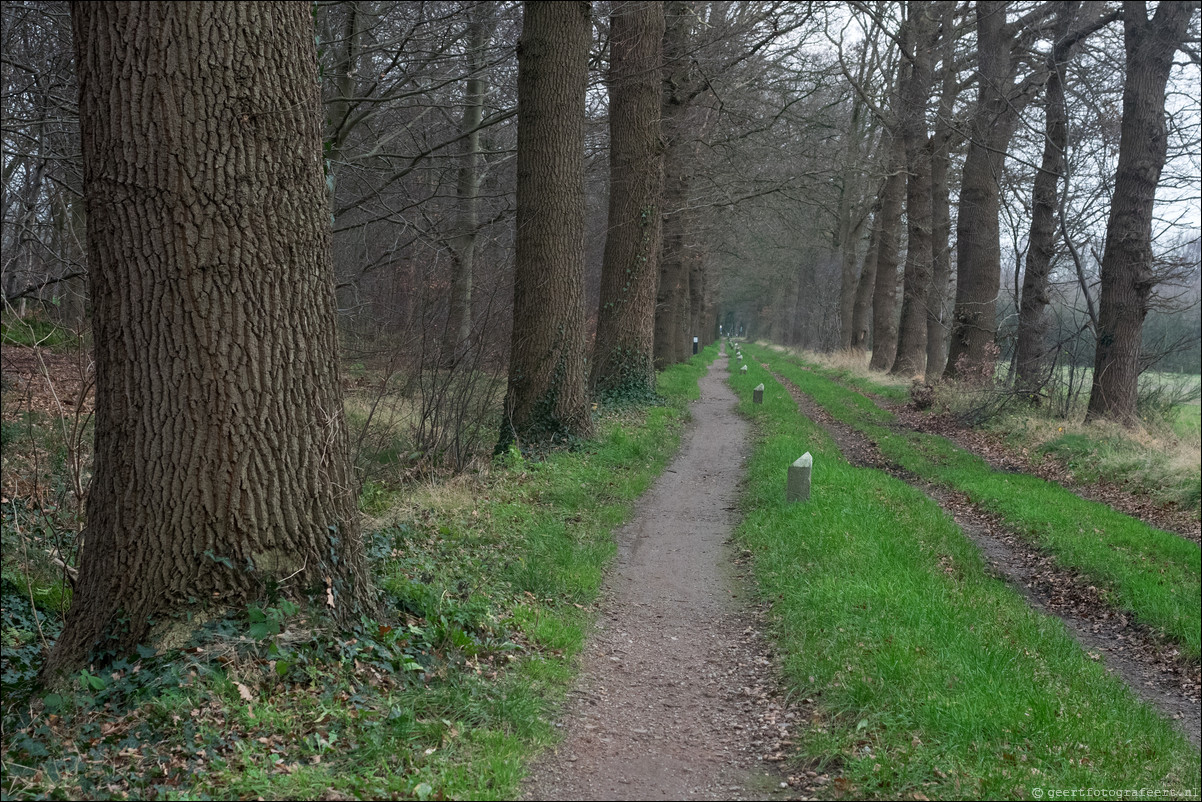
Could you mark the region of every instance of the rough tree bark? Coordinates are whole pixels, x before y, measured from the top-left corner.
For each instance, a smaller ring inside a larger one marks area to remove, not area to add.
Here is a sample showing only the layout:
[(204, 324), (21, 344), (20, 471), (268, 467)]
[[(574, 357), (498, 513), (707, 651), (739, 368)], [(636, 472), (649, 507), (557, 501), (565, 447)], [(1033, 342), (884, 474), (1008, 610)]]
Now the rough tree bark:
[(930, 289), (927, 300), (926, 382), (935, 382), (943, 374), (947, 357), (948, 328), (946, 318), (948, 314), (948, 287), (951, 277), (950, 150), (961, 139), (952, 118), (959, 87), (959, 77), (954, 63), (957, 38), (955, 27), (955, 3), (944, 3), (941, 36), (942, 86), (931, 145), (932, 260), (933, 265)]
[(886, 371), (890, 369), (896, 356), (897, 340), (897, 271), (901, 234), (901, 217), (905, 183), (905, 157), (904, 144), (900, 136), (893, 135), (888, 145), (890, 153), (887, 163), (887, 177), (881, 193), (881, 205), (873, 302), (873, 342), (870, 366), (873, 370)]
[[(860, 95), (853, 95), (841, 181), (841, 188), (835, 246), (840, 255), (840, 270), (841, 282), (839, 299), (840, 349), (851, 349), (854, 336), (854, 311), (858, 280), (857, 244), (860, 240), (864, 221), (861, 192), (862, 152), (865, 133), (863, 129), (864, 103)], [(862, 58), (856, 81), (862, 85), (869, 65), (869, 58)]]
[(1155, 192), (1166, 158), (1165, 90), (1174, 55), (1184, 42), (1190, 19), (1197, 9), (1196, 3), (1160, 3), (1150, 20), (1144, 1), (1128, 0), (1123, 3), (1126, 68), (1118, 164), (1101, 268), (1101, 288), (1098, 309), (1097, 349), (1087, 419), (1111, 418), (1132, 426), (1137, 420), (1136, 404), (1142, 329), (1153, 287), (1151, 235)]
[(1058, 2), (1054, 45), (1047, 58), (1048, 79), (1044, 96), (1045, 121), (1043, 154), (1039, 171), (1034, 178), (1029, 243), (1022, 285), (1015, 352), (1016, 390), (1026, 394), (1036, 393), (1046, 380), (1046, 341), (1048, 326), (1045, 311), (1049, 303), (1049, 278), (1055, 250), (1058, 185), (1063, 172), (1064, 152), (1067, 142), (1067, 115), (1064, 87), (1064, 65), (1068, 55), (1069, 45), (1064, 38), (1081, 4), (1075, 0)]
[(662, 200), (664, 180), (663, 146), (660, 129), (661, 84), (660, 73), (664, 27), (663, 3), (658, 1), (616, 3), (611, 13), (610, 58), (610, 191), (607, 235), (603, 257), (598, 319), (592, 378), (594, 392), (639, 397), (655, 395), (654, 348), (654, 317), (659, 274), (658, 260), (662, 237)]
[(926, 120), (926, 107), (934, 77), (935, 44), (939, 29), (936, 4), (910, 1), (908, 19), (913, 52), (908, 71), (901, 88), (902, 106), (899, 125), (905, 148), (908, 175), (906, 185), (907, 253), (904, 270), (902, 308), (898, 336), (897, 354), (891, 372), (896, 375), (920, 376), (925, 370), (927, 327), (927, 301), (931, 285), (933, 265), (933, 244), (931, 141)]
[[(706, 253), (700, 242), (695, 240), (694, 247), (690, 253), (688, 262), (689, 276), (689, 313), (682, 331), (680, 361), (686, 361), (691, 357), (693, 337), (701, 338), (704, 322), (703, 322), (709, 294), (711, 290)], [(697, 227), (703, 229), (704, 225)]]
[(970, 143), (963, 168), (957, 222), (957, 288), (945, 375), (954, 379), (965, 370), (977, 375), (994, 362), (990, 350), (997, 335), (996, 304), (1000, 286), (1000, 178), (1016, 122), (1044, 78), (1041, 70), (1019, 82), (1024, 48), (1042, 29), (1041, 21), (1050, 13), (1051, 3), (1041, 4), (1022, 17), (1006, 22), (1009, 3), (1004, 0), (980, 0), (976, 6), (978, 54), (978, 102), (969, 127)]
[(508, 388), (499, 449), (513, 442), (556, 442), (590, 434), (591, 421), (586, 384), (584, 293), (584, 149), (583, 130), (588, 53), (591, 39), (590, 3), (574, 2), (529, 2), (523, 5), (523, 29), (518, 46), (518, 120), (514, 311)]
[(64, 630), (46, 666), (47, 675), (127, 650), (176, 622), (187, 608), (243, 605), (275, 588), (295, 598), (315, 598), (346, 623), (370, 610), (371, 597), (357, 523), (356, 490), (348, 455), (337, 361), (329, 214), (322, 168), (321, 116), (310, 8), (292, 3), (173, 3), (79, 2), (71, 6), (78, 69), (96, 368), (96, 444), (79, 581)]

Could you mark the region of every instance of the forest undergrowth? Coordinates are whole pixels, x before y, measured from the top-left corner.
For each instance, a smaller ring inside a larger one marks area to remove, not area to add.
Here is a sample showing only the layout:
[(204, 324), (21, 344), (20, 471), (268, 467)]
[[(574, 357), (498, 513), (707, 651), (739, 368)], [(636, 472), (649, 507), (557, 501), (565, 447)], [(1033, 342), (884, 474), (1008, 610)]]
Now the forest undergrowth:
[[(3, 505), (3, 793), (5, 798), (257, 798), (304, 799), (389, 798), (513, 798), (527, 757), (556, 737), (549, 716), (572, 678), (571, 659), (582, 644), (605, 565), (614, 551), (611, 533), (674, 453), (699, 377), (717, 352), (713, 347), (691, 360), (659, 375), (659, 405), (598, 409), (596, 437), (574, 449), (530, 459), (513, 449), (488, 464), (449, 479), (368, 484), (363, 506), (372, 511), (365, 529), (371, 565), (382, 594), (379, 618), (364, 619), (350, 632), (334, 631), (319, 614), (280, 598), (243, 610), (226, 610), (203, 624), (181, 648), (144, 647), (127, 659), (83, 670), (66, 688), (38, 689), (35, 675), (59, 628), (70, 597), (70, 582), (56, 555), (70, 550), (60, 529), (73, 525), (51, 492), (35, 497), (5, 493)], [(44, 464), (27, 456), (45, 452), (53, 464), (42, 482), (65, 483), (49, 417), (24, 412), (8, 426), (20, 387), (5, 388), (5, 469)]]

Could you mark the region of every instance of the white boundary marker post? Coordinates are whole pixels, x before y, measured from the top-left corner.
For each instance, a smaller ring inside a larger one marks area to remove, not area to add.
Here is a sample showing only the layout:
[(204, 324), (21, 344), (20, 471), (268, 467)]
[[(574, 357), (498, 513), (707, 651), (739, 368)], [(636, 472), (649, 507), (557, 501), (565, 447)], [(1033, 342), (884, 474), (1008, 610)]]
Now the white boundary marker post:
[(789, 466), (786, 493), (787, 501), (791, 503), (799, 501), (803, 502), (808, 501), (810, 497), (812, 466), (812, 455), (807, 452)]

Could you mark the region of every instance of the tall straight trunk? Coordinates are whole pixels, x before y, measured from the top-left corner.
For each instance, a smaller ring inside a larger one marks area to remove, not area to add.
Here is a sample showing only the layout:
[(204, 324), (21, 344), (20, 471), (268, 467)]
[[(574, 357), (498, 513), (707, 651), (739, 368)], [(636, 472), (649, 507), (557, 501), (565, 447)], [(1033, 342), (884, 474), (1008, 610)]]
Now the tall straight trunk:
[[(678, 286), (679, 297), (675, 298), (673, 323), (670, 335), (670, 341), (672, 352), (672, 361), (676, 363), (684, 361), (688, 358), (688, 350), (685, 343), (687, 330), (691, 324), (694, 274), (693, 265), (695, 246), (692, 241), (692, 229), (686, 234), (690, 237), (680, 255), (681, 262)], [(690, 214), (687, 219), (692, 222), (694, 215)]]
[(654, 323), (654, 361), (657, 369), (662, 369), (678, 361), (678, 333), (682, 326), (682, 309), (688, 288), (688, 276), (685, 257), (686, 219), (688, 214), (683, 205), (687, 196), (687, 184), (674, 168), (674, 156), (680, 155), (669, 148), (665, 166), (665, 182), (664, 207), (675, 210), (664, 214), (662, 225), (662, 244), (659, 262), (659, 274)]
[(664, 179), (664, 160), (660, 126), (661, 89), (660, 74), (664, 28), (663, 3), (657, 2), (623, 2), (614, 6), (611, 16), (609, 91), (610, 96), (610, 190), (607, 235), (603, 258), (599, 310), (592, 379), (594, 392), (638, 397), (655, 395), (654, 323), (659, 271), (658, 260), (662, 241), (662, 202)]
[(663, 217), (662, 239), (654, 327), (654, 356), (656, 368), (661, 369), (680, 360), (684, 326), (687, 319), (689, 276), (687, 250), (692, 236), (689, 203), (691, 169), (698, 155), (688, 89), (694, 80), (694, 67), (690, 54), (691, 26), (695, 18), (689, 3), (682, 0), (672, 0), (664, 4), (665, 18), (661, 105), (662, 131), (665, 142)]
[(311, 10), (303, 4), (208, 2), (171, 3), (79, 2), (71, 6), (80, 89), (80, 114), (96, 370), (95, 472), (89, 495), (79, 581), (63, 632), (45, 669), (48, 677), (94, 656), (114, 656), (182, 621), (189, 608), (243, 606), (275, 588), (296, 599), (312, 598), (347, 624), (372, 611), (338, 378), (330, 227), (322, 165), (322, 133)]
[[(953, 379), (966, 371), (975, 376), (987, 371), (997, 353), (991, 349), (997, 333), (996, 304), (1000, 288), (1000, 184), (1006, 153), (1019, 116), (1030, 101), (1039, 82), (1039, 75), (1029, 76), (1022, 84), (1018, 84), (1023, 46), (1039, 29), (1033, 20), (1006, 22), (1008, 3), (1003, 0), (980, 0), (976, 5), (978, 53), (978, 100), (969, 128), (970, 141), (963, 169), (957, 224), (957, 287), (946, 374)], [(1046, 14), (1051, 5), (1045, 4), (1033, 12)]]
[(705, 254), (701, 248), (696, 248), (690, 260), (690, 315), (688, 325), (684, 333), (683, 343), (685, 352), (684, 359), (690, 358), (692, 351), (692, 344), (695, 337), (699, 340), (703, 323), (702, 319), (706, 296), (708, 292), (708, 283), (707, 262)]
[(866, 351), (868, 347), (871, 323), (872, 300), (875, 287), (877, 261), (879, 257), (880, 229), (880, 205), (879, 198), (873, 211), (870, 238), (862, 263), (861, 271), (856, 288), (853, 307), (851, 348), (857, 351)]
[(933, 232), (931, 182), (931, 142), (926, 121), (926, 106), (933, 80), (934, 46), (938, 31), (935, 3), (910, 1), (909, 6), (910, 29), (914, 50), (909, 72), (902, 86), (902, 117), (900, 125), (905, 147), (908, 174), (906, 186), (907, 254), (904, 271), (902, 309), (898, 336), (897, 355), (891, 370), (895, 375), (920, 376), (925, 368), (927, 324), (927, 303), (933, 271)]
[[(840, 256), (840, 271), (841, 281), (839, 299), (840, 349), (848, 349), (852, 346), (854, 308), (858, 278), (857, 246), (861, 237), (862, 228), (860, 186), (862, 139), (861, 120), (863, 104), (858, 95), (854, 95), (847, 136), (848, 140), (844, 160), (836, 241), (835, 245)], [(863, 83), (863, 69), (859, 79)]]
[(508, 387), (499, 448), (513, 442), (559, 442), (590, 434), (591, 422), (586, 383), (584, 292), (584, 149), (583, 128), (588, 54), (591, 40), (590, 3), (573, 2), (530, 2), (523, 4), (523, 29), (518, 46), (517, 204), (515, 246), (514, 310)]
[(946, 320), (949, 282), (951, 277), (951, 256), (950, 235), (951, 231), (949, 178), (950, 158), (948, 147), (948, 138), (937, 132), (933, 145), (931, 161), (932, 244), (932, 274), (927, 303), (926, 380), (933, 383), (943, 374), (947, 357), (948, 328)]
[(1064, 90), (1064, 64), (1069, 46), (1064, 40), (1080, 2), (1058, 2), (1055, 44), (1047, 59), (1048, 75), (1044, 98), (1045, 119), (1043, 155), (1040, 168), (1034, 179), (1029, 242), (1020, 299), (1015, 357), (1016, 389), (1026, 394), (1036, 393), (1046, 380), (1046, 339), (1049, 326), (1045, 310), (1049, 303), (1049, 279), (1055, 250), (1058, 185), (1063, 172), (1064, 152), (1067, 142), (1067, 115)]
[(1183, 44), (1194, 6), (1186, 3), (1160, 3), (1149, 21), (1145, 2), (1129, 0), (1123, 4), (1126, 63), (1118, 164), (1101, 269), (1101, 289), (1098, 307), (1098, 331), (1094, 373), (1087, 418), (1108, 417), (1132, 426), (1137, 420), (1137, 388), (1143, 322), (1154, 286), (1151, 235), (1155, 192), (1166, 158), (1165, 91), (1174, 55)]
[(887, 176), (881, 195), (881, 207), (875, 281), (873, 296), (873, 343), (870, 368), (881, 371), (889, 371), (895, 359), (897, 344), (897, 271), (901, 234), (901, 217), (905, 183), (905, 157), (904, 144), (900, 136), (893, 135), (889, 144), (890, 151)]
[(331, 30), (329, 10), (319, 15), (319, 29), (327, 40), (334, 43), (334, 84), (335, 96), (329, 101), (324, 143), (324, 155), (326, 159), (328, 195), (331, 209), (336, 208), (335, 198), (343, 151), (356, 124), (355, 117), (359, 67), (363, 35), (367, 22), (360, 0), (350, 0), (342, 4), (345, 15), (341, 31)]
[(960, 139), (952, 120), (959, 87), (959, 75), (955, 67), (955, 48), (958, 40), (954, 33), (956, 5), (952, 2), (941, 2), (942, 11), (941, 52), (941, 67), (942, 85), (931, 144), (932, 265), (931, 284), (927, 300), (926, 381), (935, 382), (943, 374), (947, 357), (948, 328), (946, 318), (948, 311), (948, 287), (951, 276), (950, 152), (954, 142)]
[(479, 129), (483, 115), (484, 99), (488, 89), (486, 77), (483, 73), (487, 46), (492, 37), (494, 5), (489, 2), (481, 2), (470, 8), (467, 29), (467, 65), (469, 77), (466, 82), (460, 131), (463, 135), (456, 189), (457, 217), (454, 236), (450, 244), (452, 255), (452, 274), (448, 315), (441, 354), (443, 367), (449, 368), (455, 365), (467, 349), (472, 329), (472, 299), (474, 279), (474, 260), (477, 242), (481, 172), (481, 133)]

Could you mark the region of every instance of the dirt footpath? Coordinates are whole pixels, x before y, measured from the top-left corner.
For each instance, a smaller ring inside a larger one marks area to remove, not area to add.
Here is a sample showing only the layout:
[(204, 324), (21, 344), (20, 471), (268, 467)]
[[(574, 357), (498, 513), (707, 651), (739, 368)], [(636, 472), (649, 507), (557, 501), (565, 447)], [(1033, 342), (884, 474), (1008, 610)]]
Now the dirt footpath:
[(792, 731), (796, 715), (779, 707), (773, 665), (738, 574), (735, 550), (727, 542), (738, 519), (737, 494), (749, 448), (748, 424), (734, 412), (735, 394), (725, 385), (728, 359), (720, 357), (701, 381), (701, 399), (691, 406), (693, 417), (679, 455), (639, 504), (635, 518), (618, 533), (619, 554), (608, 576), (597, 627), (582, 655), (582, 673), (560, 720), (565, 741), (535, 764), (524, 791), (526, 799), (760, 799), (789, 792), (772, 768)]

